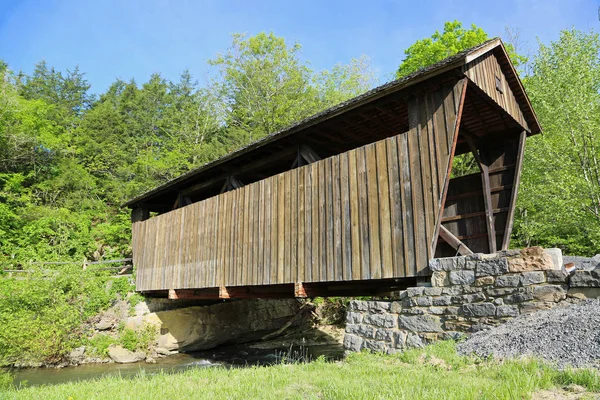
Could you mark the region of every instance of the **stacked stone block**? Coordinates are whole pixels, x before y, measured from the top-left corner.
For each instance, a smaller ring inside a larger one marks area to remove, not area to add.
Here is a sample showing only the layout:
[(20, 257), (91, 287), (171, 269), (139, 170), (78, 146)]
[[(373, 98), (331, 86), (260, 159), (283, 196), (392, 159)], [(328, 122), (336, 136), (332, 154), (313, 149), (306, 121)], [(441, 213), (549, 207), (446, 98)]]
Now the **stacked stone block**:
[[(393, 353), (411, 347), (419, 347), (437, 340), (453, 338), (495, 326), (521, 314), (550, 308), (567, 298), (569, 277), (563, 268), (560, 254), (536, 247), (515, 251), (505, 251), (490, 255), (479, 254), (430, 260), (431, 287), (413, 287), (399, 293), (397, 299), (392, 301), (352, 301), (349, 306), (344, 344), (348, 351), (370, 350), (378, 352)], [(597, 275), (589, 274), (588, 284), (600, 284), (600, 271)]]

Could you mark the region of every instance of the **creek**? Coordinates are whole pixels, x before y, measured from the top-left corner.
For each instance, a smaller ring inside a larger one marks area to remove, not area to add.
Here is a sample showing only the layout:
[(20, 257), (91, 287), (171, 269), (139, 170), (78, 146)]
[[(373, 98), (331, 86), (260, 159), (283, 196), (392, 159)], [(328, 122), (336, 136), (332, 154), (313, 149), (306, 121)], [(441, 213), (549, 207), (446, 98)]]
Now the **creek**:
[(15, 385), (31, 386), (60, 384), (74, 381), (95, 379), (107, 376), (121, 376), (127, 378), (132, 378), (139, 374), (151, 375), (163, 372), (174, 373), (200, 368), (235, 368), (253, 366), (263, 366), (289, 362), (307, 362), (322, 356), (330, 360), (340, 359), (343, 355), (343, 347), (338, 344), (324, 344), (271, 349), (258, 348), (249, 343), (241, 345), (223, 346), (208, 350), (195, 352), (177, 354), (158, 359), (152, 364), (143, 362), (130, 364), (104, 363), (96, 364), (85, 364), (78, 366), (59, 368), (42, 368), (16, 369), (12, 370)]

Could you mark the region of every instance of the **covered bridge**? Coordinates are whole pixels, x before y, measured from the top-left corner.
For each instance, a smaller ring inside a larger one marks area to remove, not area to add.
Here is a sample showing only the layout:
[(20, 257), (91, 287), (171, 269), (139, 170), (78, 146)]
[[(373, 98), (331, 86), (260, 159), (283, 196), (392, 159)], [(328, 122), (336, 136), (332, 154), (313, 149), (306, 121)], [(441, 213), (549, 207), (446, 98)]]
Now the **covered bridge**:
[[(500, 40), (494, 39), (399, 80), (393, 81), (273, 134), (126, 202), (132, 210), (134, 263), (137, 268), (136, 289), (151, 295), (199, 299), (377, 294), (413, 285), (419, 276), (426, 276), (429, 258), (474, 252), (488, 253), (508, 248), (526, 137), (541, 131), (529, 100)], [(451, 177), (454, 156), (471, 152), (479, 167), (478, 172), (458, 177)]]

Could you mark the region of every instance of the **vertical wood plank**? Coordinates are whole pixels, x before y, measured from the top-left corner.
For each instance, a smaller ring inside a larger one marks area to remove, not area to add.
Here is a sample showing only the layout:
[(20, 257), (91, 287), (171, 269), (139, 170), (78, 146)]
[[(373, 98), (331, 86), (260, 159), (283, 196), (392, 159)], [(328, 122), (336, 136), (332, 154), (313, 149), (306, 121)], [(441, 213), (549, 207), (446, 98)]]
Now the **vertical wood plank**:
[(318, 182), (319, 186), (319, 194), (318, 198), (319, 210), (319, 228), (318, 232), (319, 242), (319, 251), (320, 259), (318, 260), (319, 280), (322, 281), (327, 281), (327, 224), (326, 205), (327, 197), (326, 188), (325, 163), (321, 162), (318, 162), (314, 164), (318, 170), (319, 178)]
[(278, 195), (278, 234), (277, 251), (278, 255), (277, 264), (277, 273), (275, 283), (283, 283), (284, 279), (285, 257), (285, 217), (285, 183), (283, 174), (277, 175)]
[(298, 206), (298, 218), (297, 216), (298, 228), (297, 253), (297, 275), (296, 282), (305, 282), (305, 270), (306, 266), (305, 257), (305, 235), (306, 237), (305, 228), (306, 213), (305, 202), (305, 186), (306, 168), (298, 168), (298, 192), (297, 196)]
[(367, 189), (367, 172), (365, 160), (365, 147), (356, 150), (357, 176), (359, 219), (359, 233), (361, 245), (360, 248), (361, 264), (361, 274), (360, 279), (370, 279), (370, 260), (371, 258), (370, 253), (371, 251), (369, 237), (369, 233), (368, 202), (367, 198), (368, 194)]
[(342, 224), (341, 228), (342, 260), (342, 280), (352, 280), (352, 236), (351, 232), (352, 228), (351, 223), (350, 198), (348, 171), (349, 166), (348, 157), (348, 153), (342, 153), (339, 160), (340, 168), (340, 190), (341, 212), (341, 218)]
[(387, 158), (387, 143), (389, 139), (376, 142), (375, 147), (375, 151), (377, 166), (378, 192), (378, 199), (379, 207), (378, 212), (379, 216), (380, 236), (382, 275), (382, 278), (389, 278), (393, 277), (392, 244), (392, 236), (390, 212), (390, 195)]
[(290, 233), (290, 263), (288, 267), (290, 271), (289, 276), (289, 282), (296, 282), (298, 275), (298, 256), (297, 252), (298, 246), (298, 194), (299, 190), (298, 183), (298, 170), (296, 169), (289, 172), (291, 178), (290, 189), (290, 212), (291, 216)]
[(326, 255), (326, 281), (334, 281), (334, 220), (333, 189), (333, 175), (332, 171), (333, 167), (333, 157), (320, 161), (324, 164), (325, 172), (324, 176), (325, 194), (325, 209), (326, 231), (325, 243)]
[(404, 267), (404, 259), (403, 218), (401, 184), (399, 171), (398, 138), (396, 137), (388, 138), (387, 149), (387, 165), (389, 186), (390, 202), (390, 213), (392, 241), (392, 253), (393, 275), (397, 277), (405, 276)]
[(292, 213), (291, 204), (291, 175), (289, 172), (283, 174), (285, 195), (284, 196), (284, 207), (285, 231), (284, 238), (285, 242), (284, 247), (284, 259), (283, 282), (287, 283), (292, 282), (291, 277), (291, 222), (292, 218), (291, 213)]
[(361, 261), (361, 244), (362, 242), (360, 232), (360, 215), (359, 202), (358, 179), (357, 156), (357, 150), (352, 150), (348, 152), (348, 182), (350, 209), (351, 263), (351, 271), (350, 271), (352, 280), (358, 280), (362, 278)]
[(303, 166), (305, 179), (305, 230), (306, 234), (305, 239), (305, 281), (313, 282), (312, 268), (313, 262), (313, 254), (315, 247), (313, 229), (313, 216), (314, 214), (313, 201), (315, 197), (314, 186), (312, 171), (313, 167), (309, 165), (304, 167)]
[(272, 179), (267, 177), (264, 181), (265, 192), (264, 190), (265, 216), (265, 228), (263, 242), (264, 246), (263, 261), (264, 268), (263, 269), (262, 284), (268, 284), (270, 280), (271, 256), (272, 247), (271, 246), (271, 231), (273, 223), (272, 210), (272, 202), (271, 185)]

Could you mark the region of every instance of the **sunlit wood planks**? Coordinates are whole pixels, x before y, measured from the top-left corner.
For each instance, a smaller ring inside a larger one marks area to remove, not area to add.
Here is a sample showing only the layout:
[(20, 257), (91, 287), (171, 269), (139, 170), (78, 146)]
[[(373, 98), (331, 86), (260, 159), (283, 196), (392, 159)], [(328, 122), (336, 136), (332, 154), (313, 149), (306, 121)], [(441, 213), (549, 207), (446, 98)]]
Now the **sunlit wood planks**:
[(430, 246), (441, 218), (440, 205), (455, 138), (456, 124), (464, 80), (442, 84), (437, 91), (417, 94), (409, 102), (409, 131), (285, 172), (219, 195), (134, 224), (133, 235), (134, 261), (138, 269), (137, 289), (141, 291), (287, 284), (301, 282), (327, 282), (414, 277), (425, 267), (432, 256)]

